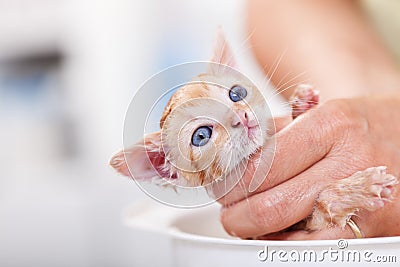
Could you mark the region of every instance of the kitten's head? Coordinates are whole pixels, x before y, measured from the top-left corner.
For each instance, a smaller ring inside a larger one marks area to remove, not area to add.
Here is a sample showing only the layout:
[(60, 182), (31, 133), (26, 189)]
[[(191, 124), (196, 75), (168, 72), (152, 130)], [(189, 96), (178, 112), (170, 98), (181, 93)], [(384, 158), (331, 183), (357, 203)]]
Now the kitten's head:
[(164, 110), (160, 123), (161, 131), (146, 135), (143, 140), (127, 150), (118, 152), (111, 160), (111, 165), (122, 174), (141, 180), (157, 177), (171, 180), (174, 184), (195, 186), (207, 184), (217, 179), (221, 179), (228, 173), (234, 170), (260, 148), (264, 143), (267, 137), (268, 108), (265, 99), (258, 89), (245, 77), (235, 70), (236, 66), (232, 53), (221, 32), (218, 37), (211, 62), (206, 73), (201, 74), (194, 78), (192, 82), (178, 89), (171, 98)]

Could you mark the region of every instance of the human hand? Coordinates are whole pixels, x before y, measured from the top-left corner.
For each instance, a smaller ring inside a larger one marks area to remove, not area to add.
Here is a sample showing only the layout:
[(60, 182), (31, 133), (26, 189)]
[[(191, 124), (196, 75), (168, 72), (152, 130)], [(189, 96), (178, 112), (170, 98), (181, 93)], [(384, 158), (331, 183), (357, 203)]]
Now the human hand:
[[(263, 183), (255, 192), (250, 193), (246, 190), (249, 186), (254, 170), (251, 165), (246, 171), (241, 183), (219, 201), (224, 205), (221, 212), (221, 221), (228, 233), (244, 238), (299, 239), (322, 239), (353, 238), (355, 234), (347, 227), (343, 229), (337, 227), (313, 232), (297, 231), (274, 234), (306, 218), (312, 211), (319, 192), (330, 182), (348, 177), (356, 172), (374, 166), (384, 165), (388, 167), (388, 172), (398, 177), (400, 173), (400, 117), (400, 95), (374, 96), (354, 99), (330, 100), (318, 108), (307, 112), (276, 134), (276, 151), (271, 169)], [(375, 212), (360, 211), (354, 219), (366, 237), (400, 235), (400, 195), (397, 189), (394, 194), (394, 200)], [(266, 160), (262, 160), (259, 168), (267, 168)]]

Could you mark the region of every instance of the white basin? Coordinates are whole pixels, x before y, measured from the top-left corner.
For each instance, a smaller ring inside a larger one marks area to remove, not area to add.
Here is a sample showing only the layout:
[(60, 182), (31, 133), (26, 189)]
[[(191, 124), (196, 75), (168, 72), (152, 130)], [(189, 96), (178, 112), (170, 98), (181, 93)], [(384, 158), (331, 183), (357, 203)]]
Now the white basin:
[(125, 222), (128, 226), (168, 237), (170, 241), (173, 265), (177, 267), (236, 266), (279, 266), (290, 263), (294, 263), (298, 266), (361, 266), (367, 264), (367, 266), (400, 266), (400, 237), (373, 238), (341, 240), (289, 241), (274, 241), (242, 240), (230, 237), (224, 231), (219, 221), (219, 206), (215, 204), (202, 208), (189, 210), (177, 209), (151, 203), (142, 203), (128, 209), (125, 218)]

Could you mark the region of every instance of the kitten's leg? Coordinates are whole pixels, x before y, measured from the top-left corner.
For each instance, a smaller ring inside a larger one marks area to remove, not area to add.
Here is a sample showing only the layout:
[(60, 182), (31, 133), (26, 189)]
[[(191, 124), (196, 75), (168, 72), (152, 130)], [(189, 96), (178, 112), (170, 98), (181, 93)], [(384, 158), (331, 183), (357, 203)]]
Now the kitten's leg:
[(385, 202), (390, 201), (393, 196), (394, 185), (398, 184), (397, 178), (392, 175), (386, 173), (386, 167), (381, 166), (370, 168), (366, 170), (357, 172), (348, 178), (336, 181), (328, 185), (320, 194), (315, 204), (315, 208), (310, 218), (308, 219), (306, 229), (309, 230), (318, 230), (332, 226), (338, 226), (344, 228), (351, 217), (361, 210), (374, 211), (384, 206)]
[(294, 119), (300, 115), (318, 104), (319, 100), (319, 93), (318, 91), (313, 89), (312, 85), (302, 84), (297, 87), (294, 92), (290, 99), (290, 101), (292, 108), (292, 115), (293, 119)]

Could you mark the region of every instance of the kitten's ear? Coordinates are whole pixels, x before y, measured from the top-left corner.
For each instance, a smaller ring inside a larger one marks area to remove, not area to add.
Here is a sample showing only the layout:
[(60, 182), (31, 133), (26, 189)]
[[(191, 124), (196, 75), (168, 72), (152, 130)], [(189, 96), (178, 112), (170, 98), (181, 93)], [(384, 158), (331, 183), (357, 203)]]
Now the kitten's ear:
[[(226, 40), (223, 32), (221, 28), (218, 28), (217, 33), (215, 45), (213, 50), (213, 54), (210, 61), (216, 63), (226, 65), (233, 68), (236, 68), (236, 62), (232, 51), (229, 45)], [(212, 64), (210, 70), (213, 71)]]
[(140, 181), (147, 180), (157, 177), (160, 178), (167, 178), (170, 176), (169, 169), (169, 163), (165, 161), (165, 154), (161, 142), (161, 132), (156, 132), (146, 135), (144, 139), (126, 150), (121, 150), (111, 158), (110, 165), (118, 172), (123, 175), (132, 177)]

